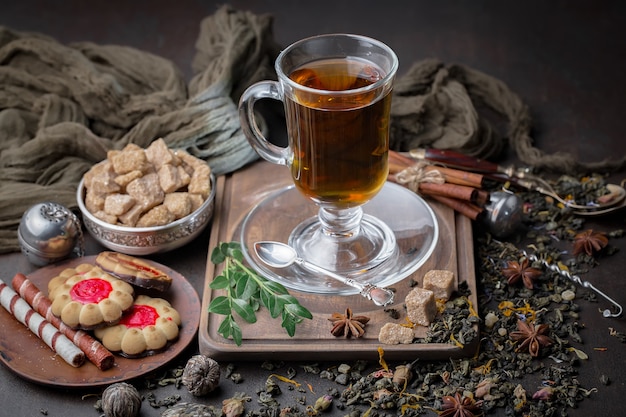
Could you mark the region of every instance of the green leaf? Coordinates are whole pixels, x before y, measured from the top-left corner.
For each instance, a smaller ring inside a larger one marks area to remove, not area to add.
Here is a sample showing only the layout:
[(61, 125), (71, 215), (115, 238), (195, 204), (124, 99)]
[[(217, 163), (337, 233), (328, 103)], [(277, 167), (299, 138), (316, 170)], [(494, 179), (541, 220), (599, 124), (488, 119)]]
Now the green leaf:
[(277, 295), (284, 294), (288, 294), (288, 292), (285, 287), (281, 284), (277, 282), (271, 281), (267, 281), (265, 285), (265, 288)]
[(312, 315), (310, 311), (298, 303), (293, 303), (295, 304), (286, 304), (284, 307), (286, 312), (292, 315), (303, 318), (312, 319)]
[(215, 264), (220, 264), (224, 262), (226, 258), (226, 254), (222, 253), (221, 246), (216, 246), (213, 250), (211, 254), (211, 262)]
[(227, 339), (231, 336), (233, 340), (239, 347), (242, 342), (242, 334), (241, 329), (230, 314), (221, 322), (217, 332)]
[(235, 293), (236, 297), (244, 300), (248, 300), (251, 298), (256, 296), (259, 290), (259, 287), (255, 280), (250, 278), (249, 275), (242, 274), (241, 276), (237, 277), (236, 282), (236, 288)]
[(233, 299), (233, 305), (232, 303), (233, 310), (247, 322), (250, 323), (256, 323), (256, 318), (255, 313), (251, 306), (245, 300), (237, 299)]
[(209, 286), (212, 289), (223, 289), (228, 288), (230, 284), (230, 280), (228, 278), (223, 275), (219, 275), (213, 279)]
[(208, 310), (209, 312), (222, 315), (231, 315), (231, 304), (230, 299), (226, 296), (219, 296), (214, 298), (209, 305)]
[(297, 320), (291, 315), (287, 313), (283, 313), (281, 326), (285, 329), (290, 337), (293, 337), (295, 334), (295, 330), (297, 322)]
[(278, 302), (277, 298), (267, 291), (263, 289), (260, 294), (261, 295), (260, 299), (262, 304), (268, 309), (272, 318), (276, 318), (280, 315), (282, 310), (281, 306)]
[(257, 323), (256, 312), (263, 306), (267, 308), (272, 318), (277, 318), (282, 315), (282, 325), (290, 336), (294, 336), (296, 325), (304, 318), (312, 319), (312, 315), (307, 309), (300, 305), (297, 299), (291, 295), (283, 285), (266, 279), (244, 264), (241, 244), (237, 242), (220, 242), (211, 253), (211, 261), (217, 265), (224, 262), (224, 268), (221, 274), (213, 279), (209, 285), (212, 289), (224, 291), (224, 295), (216, 296), (209, 305), (209, 312), (226, 316), (218, 328), (218, 333), (227, 338), (232, 338), (237, 345), (241, 345), (243, 338), (242, 331), (233, 314), (234, 312), (242, 319), (250, 323)]
[(238, 248), (234, 248), (231, 250), (231, 254), (230, 254), (232, 258), (240, 262), (242, 262), (244, 257), (240, 246), (236, 247)]

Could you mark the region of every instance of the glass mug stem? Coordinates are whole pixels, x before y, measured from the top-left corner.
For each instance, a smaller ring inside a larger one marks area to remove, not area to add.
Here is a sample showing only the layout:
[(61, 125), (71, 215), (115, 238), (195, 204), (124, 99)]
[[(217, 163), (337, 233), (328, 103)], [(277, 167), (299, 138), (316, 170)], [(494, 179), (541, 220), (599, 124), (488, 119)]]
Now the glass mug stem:
[[(278, 57), (275, 66), (279, 81), (261, 81), (248, 88), (241, 97), (239, 107), (242, 128), (251, 146), (264, 159), (272, 163), (288, 166), (298, 191), (320, 207), (317, 217), (305, 220), (292, 231), (288, 241), (302, 258), (333, 271), (350, 275), (372, 270), (392, 257), (396, 251), (395, 235), (387, 225), (372, 216), (364, 215), (361, 206), (370, 200), (382, 189), (388, 174), (389, 128), (392, 86), (398, 63), (394, 52), (381, 42), (361, 36), (345, 34), (317, 36), (299, 41), (285, 49)], [(278, 100), (284, 103), (289, 146), (283, 148), (273, 144), (263, 136), (255, 120), (254, 106), (257, 101), (268, 98)]]

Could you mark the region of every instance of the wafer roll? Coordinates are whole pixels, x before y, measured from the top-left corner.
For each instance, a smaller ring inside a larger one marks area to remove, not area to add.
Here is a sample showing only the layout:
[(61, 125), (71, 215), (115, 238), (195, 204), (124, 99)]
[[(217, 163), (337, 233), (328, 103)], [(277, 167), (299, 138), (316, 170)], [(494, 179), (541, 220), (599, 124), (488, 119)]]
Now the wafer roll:
[(5, 283), (0, 279), (0, 304), (19, 321), (27, 327), (42, 340), (55, 352), (69, 364), (74, 367), (79, 367), (85, 362), (85, 354), (55, 327), (29, 306), (27, 302)]
[(32, 283), (27, 277), (18, 272), (12, 280), (13, 289), (39, 313), (84, 352), (88, 359), (101, 370), (106, 370), (111, 368), (115, 363), (114, 355), (99, 342), (88, 334), (81, 330), (76, 330), (69, 327), (58, 317), (52, 313), (52, 301)]

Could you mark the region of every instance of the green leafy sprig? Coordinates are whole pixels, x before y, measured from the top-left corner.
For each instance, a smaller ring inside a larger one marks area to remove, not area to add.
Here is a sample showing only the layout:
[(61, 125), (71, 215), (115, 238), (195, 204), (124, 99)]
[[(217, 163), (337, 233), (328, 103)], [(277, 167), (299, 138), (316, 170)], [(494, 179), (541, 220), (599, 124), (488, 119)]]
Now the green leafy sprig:
[(242, 331), (235, 319), (234, 313), (250, 324), (256, 322), (256, 313), (262, 305), (267, 308), (272, 318), (281, 317), (282, 321), (281, 325), (292, 338), (295, 333), (296, 325), (304, 319), (312, 319), (312, 313), (300, 304), (296, 298), (290, 295), (284, 286), (276, 282), (268, 280), (258, 274), (243, 263), (243, 255), (240, 243), (236, 242), (222, 242), (215, 247), (211, 254), (211, 260), (216, 266), (224, 262), (224, 267), (222, 273), (214, 278), (209, 287), (214, 290), (224, 290), (226, 295), (220, 295), (214, 298), (209, 305), (208, 310), (212, 313), (226, 316), (216, 331), (225, 338), (231, 337), (239, 347), (242, 342)]

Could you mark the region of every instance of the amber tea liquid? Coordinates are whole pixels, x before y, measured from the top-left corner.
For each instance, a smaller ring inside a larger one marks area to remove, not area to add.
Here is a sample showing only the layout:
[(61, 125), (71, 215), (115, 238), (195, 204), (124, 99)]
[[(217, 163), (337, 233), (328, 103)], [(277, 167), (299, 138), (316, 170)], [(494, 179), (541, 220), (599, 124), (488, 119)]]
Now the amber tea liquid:
[[(390, 90), (383, 97), (381, 89), (358, 93), (350, 91), (371, 85), (384, 77), (381, 69), (367, 61), (352, 59), (327, 59), (312, 62), (293, 71), (289, 78), (299, 84), (317, 90), (327, 90), (323, 92), (297, 90), (293, 95), (286, 94), (285, 103), (290, 141), (293, 152), (291, 171), (295, 184), (303, 194), (323, 206), (327, 204), (338, 209), (361, 205), (370, 200), (384, 186), (388, 173), (389, 119), (391, 96)], [(329, 95), (328, 91), (338, 91)]]

